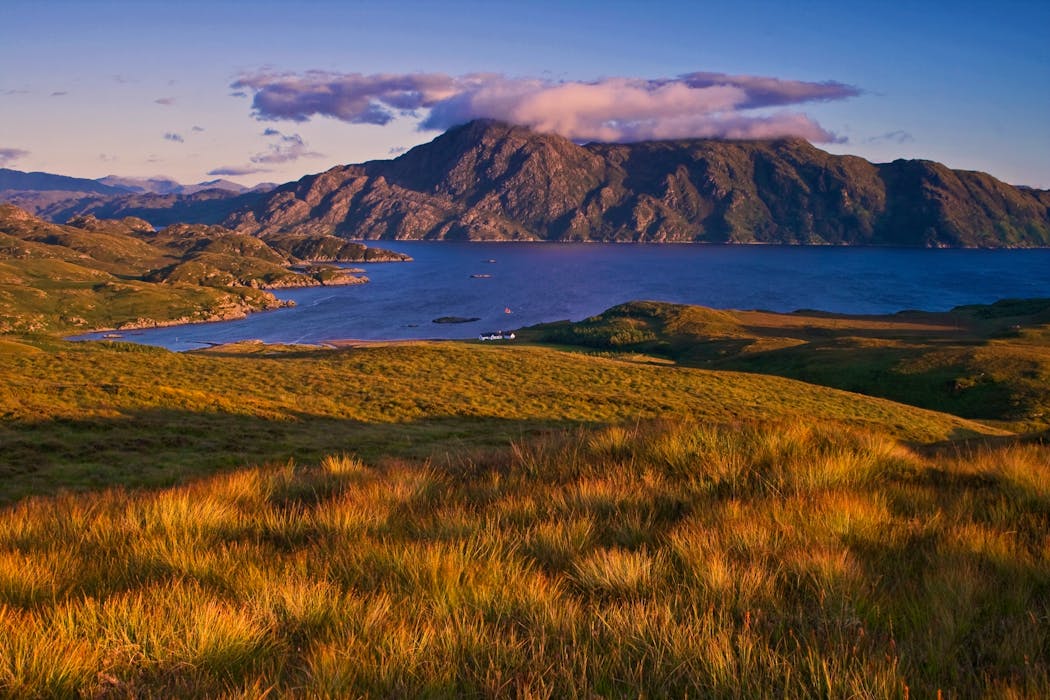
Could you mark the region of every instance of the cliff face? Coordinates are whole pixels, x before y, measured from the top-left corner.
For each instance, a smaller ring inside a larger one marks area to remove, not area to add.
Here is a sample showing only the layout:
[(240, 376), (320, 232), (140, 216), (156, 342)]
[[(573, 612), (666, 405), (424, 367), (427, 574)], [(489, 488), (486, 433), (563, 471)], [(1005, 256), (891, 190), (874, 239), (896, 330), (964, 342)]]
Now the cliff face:
[(393, 160), (343, 166), (280, 187), (226, 218), (225, 224), (259, 236), (288, 231), (333, 234), (350, 238), (602, 241), (688, 241), (930, 246), (1050, 246), (1050, 193), (1013, 187), (982, 173), (954, 170), (930, 161), (899, 161), (876, 165), (858, 157), (831, 155), (802, 140), (746, 141), (691, 140), (579, 146), (561, 137), (490, 121), (477, 121), (451, 130)]

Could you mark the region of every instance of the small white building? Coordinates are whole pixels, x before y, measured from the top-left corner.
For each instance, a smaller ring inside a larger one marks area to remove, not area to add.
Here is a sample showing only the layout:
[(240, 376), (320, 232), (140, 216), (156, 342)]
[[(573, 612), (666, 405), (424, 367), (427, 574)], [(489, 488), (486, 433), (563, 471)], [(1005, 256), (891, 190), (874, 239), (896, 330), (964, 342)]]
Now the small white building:
[(478, 340), (485, 341), (514, 340), (517, 335), (513, 332), (496, 331), (494, 332), (481, 333)]

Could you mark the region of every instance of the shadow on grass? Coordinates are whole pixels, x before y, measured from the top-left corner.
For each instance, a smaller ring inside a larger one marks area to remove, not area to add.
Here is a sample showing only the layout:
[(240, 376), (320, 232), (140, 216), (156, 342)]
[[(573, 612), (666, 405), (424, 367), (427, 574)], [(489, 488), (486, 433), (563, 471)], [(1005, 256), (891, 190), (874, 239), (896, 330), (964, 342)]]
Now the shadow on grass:
[[(858, 563), (870, 589), (862, 615), (869, 633), (888, 642), (899, 655), (901, 672), (914, 694), (924, 697), (940, 696), (943, 688), (975, 687), (987, 682), (989, 676), (999, 675), (999, 682), (1020, 687), (1038, 684), (1039, 672), (1034, 669), (1032, 649), (1044, 648), (1048, 640), (1044, 620), (1048, 588), (1045, 564), (1021, 532), (1015, 546), (999, 551), (982, 537), (992, 538), (993, 544), (1004, 538), (989, 524), (963, 522), (944, 527), (933, 523), (909, 531), (898, 526), (878, 539), (847, 540), (852, 555)], [(999, 494), (1010, 485), (956, 484), (949, 489), (959, 498), (975, 491)], [(977, 500), (992, 500), (991, 494)]]
[(534, 420), (442, 416), (400, 423), (368, 423), (302, 414), (290, 420), (271, 419), (218, 412), (194, 412), (165, 409), (133, 412), (119, 418), (61, 419), (33, 422), (8, 422), (0, 427), (0, 504), (7, 504), (28, 496), (53, 494), (62, 490), (82, 491), (111, 487), (163, 487), (230, 468), (279, 462), (315, 463), (325, 456), (349, 451), (369, 461), (385, 457), (444, 460), (449, 453), (507, 446), (511, 441), (551, 430), (558, 430), (581, 425), (574, 421)]

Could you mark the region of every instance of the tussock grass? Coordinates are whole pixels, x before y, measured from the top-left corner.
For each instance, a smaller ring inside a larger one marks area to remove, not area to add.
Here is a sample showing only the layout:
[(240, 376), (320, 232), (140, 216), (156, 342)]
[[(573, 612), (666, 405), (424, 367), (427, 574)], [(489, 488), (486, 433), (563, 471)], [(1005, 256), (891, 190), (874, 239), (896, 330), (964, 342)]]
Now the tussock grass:
[(572, 583), (585, 593), (626, 597), (645, 595), (658, 585), (660, 576), (663, 572), (663, 558), (659, 556), (652, 556), (643, 551), (631, 551), (617, 548), (596, 550), (585, 557), (576, 560), (573, 566), (571, 577)]
[(293, 697), (403, 696), (574, 697), (608, 696), (819, 697), (1038, 697), (1050, 694), (1050, 498), (1046, 445), (990, 445), (916, 453), (890, 438), (846, 427), (788, 422), (741, 422), (720, 426), (688, 420), (658, 420), (604, 428), (553, 432), (430, 462), (392, 458), (373, 463), (344, 452), (304, 465), (286, 462), (216, 475), (194, 483), (151, 492), (116, 490), (24, 500), (0, 512), (0, 694), (16, 697), (102, 696)]

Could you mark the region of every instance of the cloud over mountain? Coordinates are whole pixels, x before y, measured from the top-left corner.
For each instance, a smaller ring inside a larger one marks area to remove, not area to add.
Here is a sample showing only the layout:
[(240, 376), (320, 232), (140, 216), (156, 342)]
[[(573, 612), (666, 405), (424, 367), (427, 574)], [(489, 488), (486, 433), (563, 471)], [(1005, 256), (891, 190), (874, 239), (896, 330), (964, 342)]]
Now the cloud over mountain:
[(554, 132), (578, 141), (629, 141), (691, 137), (764, 138), (795, 135), (817, 142), (835, 141), (837, 137), (804, 113), (783, 109), (808, 103), (840, 100), (861, 94), (858, 88), (834, 81), (812, 82), (757, 76), (696, 72), (672, 78), (650, 79), (611, 77), (593, 81), (558, 81), (542, 78), (512, 78), (497, 74), (481, 73), (454, 76), (438, 73), (370, 74), (311, 71), (299, 74), (262, 72), (242, 75), (230, 88), (253, 93), (253, 113), (257, 119), (305, 121), (314, 116), (326, 116), (357, 124), (385, 125), (400, 116), (417, 119), (420, 128), (440, 130), (478, 118), (490, 118), (525, 125), (544, 132)]
[(213, 176), (242, 176), (257, 173), (269, 172), (269, 169), (254, 167), (228, 166), (223, 166), (208, 171), (206, 175)]

